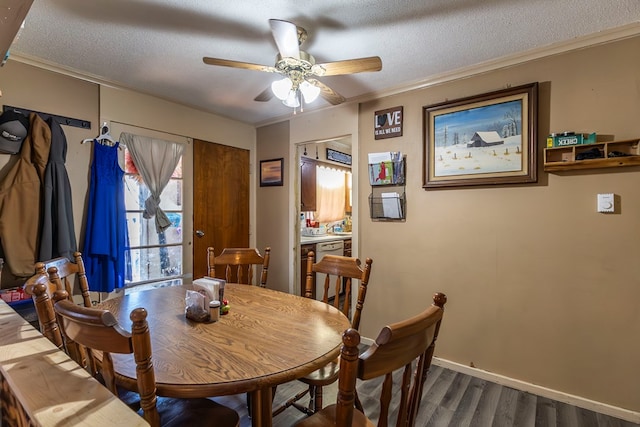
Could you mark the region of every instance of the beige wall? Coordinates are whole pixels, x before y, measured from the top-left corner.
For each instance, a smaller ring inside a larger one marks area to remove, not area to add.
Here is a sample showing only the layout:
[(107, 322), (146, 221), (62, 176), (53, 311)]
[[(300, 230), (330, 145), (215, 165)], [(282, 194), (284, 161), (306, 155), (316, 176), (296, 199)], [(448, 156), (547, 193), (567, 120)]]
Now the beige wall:
[[(255, 165), (255, 128), (249, 125), (192, 109), (188, 107), (130, 91), (103, 86), (10, 60), (0, 71), (0, 89), (2, 93), (1, 104), (90, 121), (91, 129), (63, 126), (68, 144), (67, 160), (66, 164), (71, 183), (73, 195), (74, 220), (79, 249), (82, 249), (84, 232), (83, 228), (91, 158), (91, 144), (80, 144), (83, 139), (96, 137), (103, 121), (107, 121), (114, 129), (112, 135), (117, 138), (122, 127), (128, 130), (138, 128), (141, 134), (160, 135), (155, 130), (170, 135), (195, 138), (250, 150), (251, 163)], [(185, 260), (184, 271), (187, 275), (191, 274), (192, 201), (188, 199), (185, 205)], [(255, 244), (255, 182), (252, 180), (250, 205), (251, 239)], [(0, 154), (0, 176), (4, 175), (17, 156)], [(191, 160), (191, 144), (185, 156), (185, 185), (192, 179)], [(190, 192), (190, 183), (185, 190)]]
[[(369, 152), (400, 150), (407, 155), (407, 219), (405, 223), (372, 222), (363, 208), (359, 220), (361, 254), (375, 259), (361, 329), (365, 336), (373, 337), (383, 325), (416, 313), (428, 305), (435, 290), (446, 293), (449, 298), (436, 356), (571, 394), (633, 410), (640, 411), (640, 366), (636, 360), (640, 349), (640, 273), (638, 268), (640, 225), (640, 167), (548, 174), (542, 171), (542, 152), (546, 134), (568, 130), (614, 135), (616, 140), (640, 138), (640, 36), (632, 39), (555, 56), (466, 79), (366, 103), (359, 114), (361, 164)], [(422, 190), (422, 106), (533, 82), (540, 82), (538, 142), (539, 182), (532, 185), (431, 190)], [(374, 140), (372, 118), (376, 110), (404, 105), (404, 136), (380, 141)], [(596, 194), (613, 192), (621, 198), (621, 212), (610, 215), (596, 213)], [(365, 207), (367, 199), (366, 170), (361, 167), (359, 204)]]
[[(95, 84), (90, 83), (9, 60), (0, 70), (0, 88), (2, 92), (1, 103), (6, 105), (89, 121), (91, 122), (92, 129), (83, 129), (76, 127), (62, 126), (68, 142), (67, 157), (67, 168), (73, 194), (74, 224), (79, 246), (84, 216), (88, 184), (91, 149), (90, 144), (81, 145), (81, 140), (98, 135), (99, 86)], [(0, 154), (0, 175), (4, 176), (19, 155)], [(2, 276), (4, 288), (9, 286), (9, 275), (4, 272)]]
[[(257, 246), (261, 253), (266, 246), (271, 247), (270, 265), (268, 279), (268, 287), (289, 293), (289, 282), (287, 265), (291, 250), (287, 240), (282, 237), (288, 236), (289, 220), (287, 212), (289, 189), (292, 184), (289, 163), (295, 161), (288, 157), (289, 149), (289, 122), (283, 122), (257, 129), (257, 138), (260, 142), (257, 146), (257, 156), (255, 180), (258, 183), (256, 201), (258, 208), (257, 219)], [(259, 160), (284, 158), (283, 175), (283, 186), (259, 187)]]

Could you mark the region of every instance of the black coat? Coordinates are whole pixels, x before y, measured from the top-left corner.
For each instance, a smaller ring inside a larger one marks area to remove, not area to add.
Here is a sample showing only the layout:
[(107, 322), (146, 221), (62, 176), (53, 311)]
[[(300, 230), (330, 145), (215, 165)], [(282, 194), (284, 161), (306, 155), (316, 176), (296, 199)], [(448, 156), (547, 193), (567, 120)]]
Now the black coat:
[(51, 129), (51, 145), (49, 157), (44, 176), (41, 237), (38, 260), (46, 261), (59, 257), (65, 257), (73, 261), (73, 254), (77, 249), (77, 243), (74, 228), (71, 187), (65, 165), (67, 149), (66, 137), (60, 125), (54, 119), (48, 118), (47, 123)]

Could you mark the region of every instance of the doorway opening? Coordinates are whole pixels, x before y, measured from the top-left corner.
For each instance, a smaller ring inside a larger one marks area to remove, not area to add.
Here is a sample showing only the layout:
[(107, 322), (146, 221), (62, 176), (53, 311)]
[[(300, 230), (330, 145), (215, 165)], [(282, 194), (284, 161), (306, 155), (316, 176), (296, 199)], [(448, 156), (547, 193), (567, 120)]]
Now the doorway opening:
[(298, 164), (295, 189), (297, 205), (295, 231), (297, 252), (299, 255), (296, 260), (297, 267), (294, 293), (304, 296), (308, 252), (312, 250), (318, 255), (318, 245), (322, 243), (338, 241), (346, 248), (342, 254), (351, 256), (351, 233), (354, 227), (354, 214), (357, 210), (353, 189), (355, 179), (352, 173), (352, 146), (351, 135), (334, 138), (304, 142), (296, 145), (296, 157)]

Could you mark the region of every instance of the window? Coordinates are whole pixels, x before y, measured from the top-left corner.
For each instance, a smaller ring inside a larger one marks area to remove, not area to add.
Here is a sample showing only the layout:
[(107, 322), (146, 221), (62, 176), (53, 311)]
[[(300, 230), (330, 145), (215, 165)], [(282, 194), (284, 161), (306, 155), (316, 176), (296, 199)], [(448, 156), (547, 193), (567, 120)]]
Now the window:
[(338, 221), (344, 219), (347, 212), (351, 213), (351, 173), (345, 170), (332, 167), (318, 165), (316, 168), (316, 210), (315, 219), (322, 223)]
[(172, 224), (168, 229), (160, 233), (156, 232), (155, 218), (145, 219), (143, 215), (145, 200), (150, 196), (150, 191), (143, 182), (131, 158), (129, 150), (125, 148), (125, 204), (127, 215), (127, 223), (129, 238), (129, 247), (126, 254), (131, 264), (132, 274), (131, 280), (126, 282), (127, 287), (151, 283), (155, 285), (170, 284), (175, 280), (180, 281), (183, 274), (182, 255), (183, 229), (183, 191), (182, 158), (174, 171), (170, 180), (162, 193), (160, 206), (165, 212)]

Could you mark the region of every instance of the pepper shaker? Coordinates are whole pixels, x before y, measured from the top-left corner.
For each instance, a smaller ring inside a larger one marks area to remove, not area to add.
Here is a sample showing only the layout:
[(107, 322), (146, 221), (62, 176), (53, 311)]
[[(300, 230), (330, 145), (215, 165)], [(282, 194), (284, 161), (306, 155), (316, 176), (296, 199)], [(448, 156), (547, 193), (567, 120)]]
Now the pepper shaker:
[(209, 302), (209, 306), (210, 320), (211, 322), (215, 322), (219, 320), (220, 316), (220, 301), (214, 300)]

